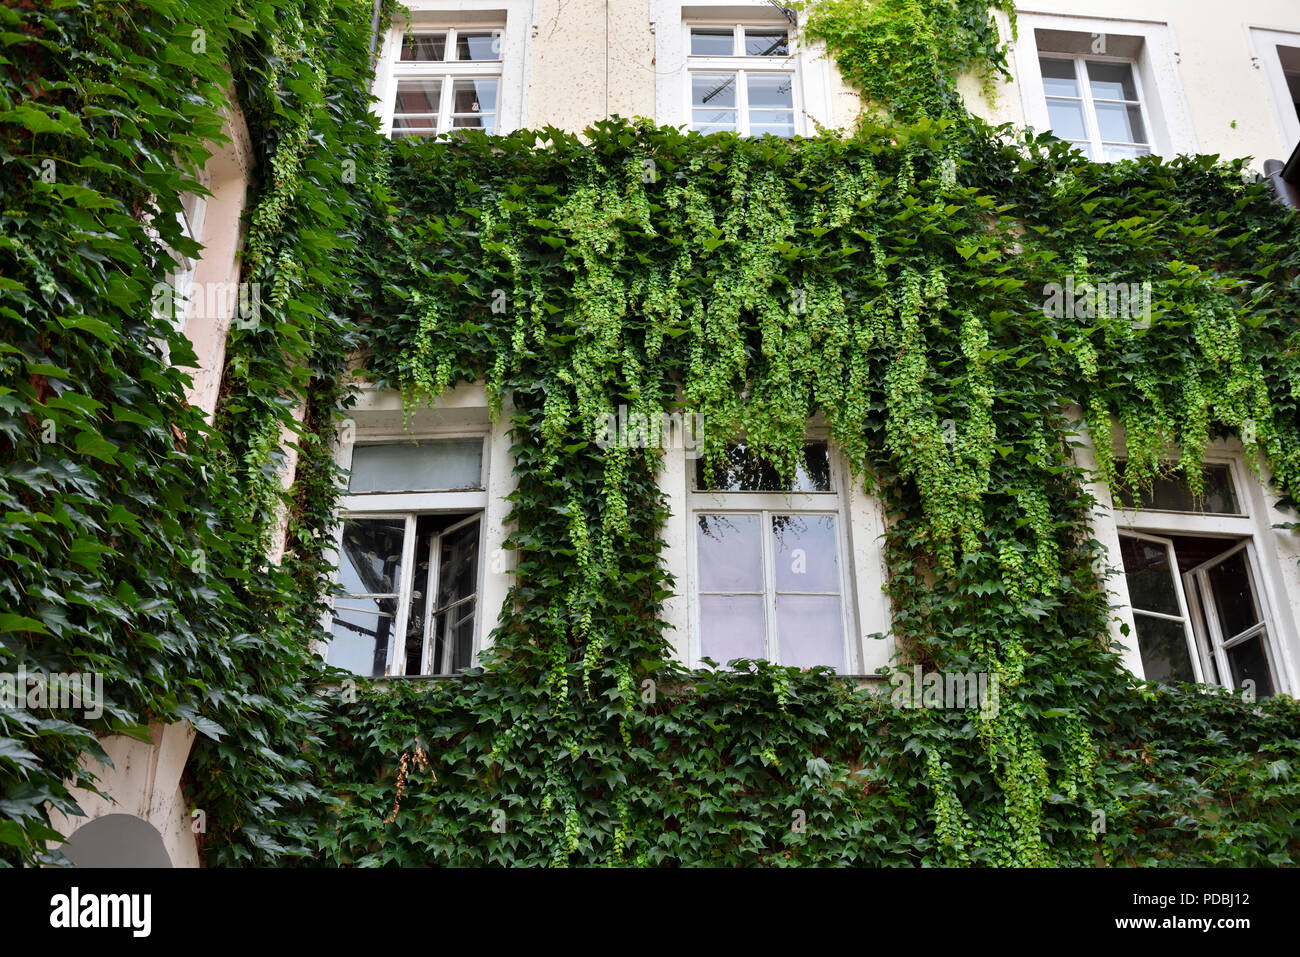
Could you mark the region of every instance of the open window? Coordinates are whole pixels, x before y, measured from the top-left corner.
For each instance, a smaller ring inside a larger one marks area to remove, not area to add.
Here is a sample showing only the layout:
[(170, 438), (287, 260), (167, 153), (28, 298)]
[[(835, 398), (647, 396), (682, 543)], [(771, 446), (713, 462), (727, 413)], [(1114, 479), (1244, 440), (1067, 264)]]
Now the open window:
[(481, 629), (480, 601), (484, 525), (483, 438), (454, 438), (417, 442), (357, 444), (352, 451), (352, 464), (338, 549), (338, 585), (330, 625), (329, 663), (365, 675), (443, 675), (456, 673), (474, 665)]
[(703, 460), (697, 460), (691, 494), (691, 512), (694, 541), (694, 596), (697, 657), (707, 657), (723, 665), (735, 658), (765, 659), (782, 665), (804, 667), (823, 665), (845, 673), (855, 666), (851, 639), (846, 515), (844, 505), (844, 478), (825, 439), (806, 443), (802, 462), (791, 479), (783, 481), (775, 467), (738, 443), (728, 447), (726, 464), (710, 475)]
[(1243, 497), (1238, 494), (1235, 473), (1228, 463), (1213, 463), (1204, 468), (1203, 495), (1195, 496), (1185, 481), (1168, 477), (1136, 497), (1116, 488), (1116, 503), (1121, 509), (1120, 550), (1143, 669), (1147, 680), (1215, 684), (1264, 698), (1288, 688), (1282, 642), (1275, 626), (1266, 575)]

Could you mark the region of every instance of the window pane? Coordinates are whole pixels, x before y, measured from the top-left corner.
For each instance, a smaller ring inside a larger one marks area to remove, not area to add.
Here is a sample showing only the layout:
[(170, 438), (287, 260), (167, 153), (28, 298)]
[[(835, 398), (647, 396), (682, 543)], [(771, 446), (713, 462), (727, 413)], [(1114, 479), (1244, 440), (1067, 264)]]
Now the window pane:
[(464, 128), (481, 129), (490, 134), (495, 133), (495, 116), (491, 114), (477, 114), (465, 116), (453, 116), (451, 126), (458, 129)]
[(1078, 101), (1047, 99), (1047, 105), (1051, 130), (1059, 139), (1086, 140), (1087, 136), (1082, 102)]
[(777, 592), (809, 592), (840, 593), (834, 516), (789, 514), (772, 516), (772, 531), (774, 544), (775, 584)]
[(749, 103), (750, 109), (791, 109), (793, 105), (793, 74), (778, 74), (750, 73), (747, 75)]
[(701, 74), (697, 73), (691, 75), (692, 89), (692, 106), (697, 107), (710, 107), (716, 109), (734, 109), (736, 105), (736, 74)]
[(723, 665), (735, 658), (761, 659), (765, 657), (764, 636), (765, 630), (762, 595), (702, 595), (700, 601), (701, 654)]
[[(396, 619), (390, 614), (374, 614), (341, 603), (333, 612), (331, 625), (332, 637), (328, 649), (327, 660), (329, 664), (363, 675), (376, 676), (384, 674), (387, 665), (388, 649)], [(385, 599), (384, 603), (393, 603), (396, 599)]]
[(733, 56), (735, 51), (734, 34), (731, 29), (720, 28), (691, 28), (691, 55), (698, 56)]
[(427, 117), (412, 117), (394, 116), (392, 136), (396, 138), (410, 136), (431, 136), (437, 134), (437, 118), (433, 116)]
[(437, 607), (442, 608), (475, 594), (477, 590), (478, 574), (478, 548), (480, 529), (480, 521), (476, 520), (454, 531), (443, 534), (440, 553), (439, 583)]
[(805, 442), (803, 461), (797, 465), (794, 476), (783, 481), (775, 464), (750, 452), (743, 443), (734, 443), (727, 446), (720, 461), (714, 464), (711, 484), (709, 483), (705, 459), (696, 459), (696, 484), (698, 489), (720, 491), (754, 491), (827, 492), (832, 491), (829, 448), (826, 442)]
[(1163, 544), (1120, 535), (1121, 555), (1132, 608), (1172, 615), (1181, 615), (1174, 576), (1175, 570), (1171, 568), (1167, 549)]
[(1147, 680), (1167, 683), (1176, 681), (1191, 682), (1195, 681), (1184, 625), (1181, 621), (1151, 617), (1135, 611), (1134, 617), (1140, 653)]
[(1225, 641), (1259, 623), (1260, 619), (1249, 581), (1245, 551), (1240, 550), (1206, 571), (1208, 577), (1223, 637)]
[(788, 42), (788, 33), (784, 30), (766, 30), (745, 28), (744, 33), (744, 46), (745, 54), (749, 56), (770, 56), (785, 57), (789, 55)]
[(1053, 58), (1040, 58), (1040, 64), (1045, 96), (1069, 96), (1076, 97), (1080, 96), (1073, 61)]
[(1104, 157), (1107, 162), (1117, 162), (1132, 159), (1151, 154), (1148, 146), (1104, 145), (1103, 149)]
[(1126, 143), (1146, 143), (1145, 128), (1142, 121), (1140, 107), (1133, 105), (1096, 103), (1097, 120), (1102, 140)]
[(436, 615), (431, 666), (433, 673), (453, 674), (471, 667), (476, 599), (470, 601)]
[(440, 61), (445, 58), (446, 48), (446, 32), (441, 33), (419, 34), (408, 33), (404, 36), (400, 57), (401, 61)]
[(750, 113), (750, 135), (756, 137), (769, 134), (784, 138), (792, 138), (795, 134), (793, 112), (763, 111)]
[(498, 78), (454, 79), (452, 95), (452, 112), (457, 114), (474, 113), (495, 113), (497, 109)]
[(1087, 61), (1087, 69), (1091, 93), (1094, 99), (1108, 99), (1137, 100), (1137, 93), (1133, 78), (1131, 66), (1127, 64)]
[(704, 134), (709, 134), (723, 132), (736, 132), (736, 111), (716, 110), (697, 110), (693, 110), (692, 129)]
[(403, 114), (435, 114), (439, 111), (442, 83), (441, 79), (405, 79), (398, 82), (394, 113)]
[(463, 61), (491, 61), (500, 59), (501, 39), (500, 31), (495, 32), (485, 31), (472, 33), (462, 32), (457, 33), (456, 48), (457, 59)]
[(354, 447), (349, 491), (354, 493), (469, 489), (482, 488), (482, 439), (452, 439), (413, 443), (358, 445)]
[(807, 668), (819, 665), (829, 666), (838, 671), (844, 671), (843, 636), (840, 614), (840, 599), (836, 596), (778, 595), (776, 601), (780, 661), (782, 665)]
[(764, 589), (759, 528), (760, 516), (753, 514), (701, 514), (697, 516), (698, 566), (699, 591), (704, 592), (735, 591), (760, 592)]
[(392, 594), (397, 592), (400, 580), (400, 568), (406, 521), (400, 519), (355, 519), (344, 521), (339, 563), (339, 583), (346, 594)]
[(1264, 635), (1259, 635), (1226, 650), (1234, 686), (1241, 690), (1247, 680), (1252, 681), (1256, 699), (1271, 696), (1274, 692), (1274, 686), (1263, 645)]
[[(1203, 499), (1195, 500), (1190, 488), (1181, 474), (1162, 478), (1154, 482), (1151, 490), (1140, 490), (1136, 505), (1131, 488), (1119, 484), (1113, 490), (1116, 503), (1127, 509), (1141, 508), (1154, 510), (1198, 512), (1216, 514), (1242, 514), (1235, 493), (1229, 465), (1208, 465), (1203, 468)], [(1121, 460), (1116, 463), (1118, 475), (1123, 478), (1125, 462)]]

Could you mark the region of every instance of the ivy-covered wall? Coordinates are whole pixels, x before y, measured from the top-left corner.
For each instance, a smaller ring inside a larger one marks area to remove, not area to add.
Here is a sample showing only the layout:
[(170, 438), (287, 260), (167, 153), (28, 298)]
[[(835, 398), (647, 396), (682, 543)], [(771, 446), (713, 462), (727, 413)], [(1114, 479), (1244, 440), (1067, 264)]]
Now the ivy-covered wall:
[[(77, 753), (151, 718), (194, 720), (201, 731), (188, 782), (209, 823), (204, 852), (212, 864), (1290, 864), (1300, 849), (1300, 709), (1285, 696), (1252, 704), (1228, 693), (1136, 683), (1106, 646), (1108, 617), (1066, 405), (1083, 408), (1100, 451), (1114, 421), (1128, 433), (1128, 482), (1153, 480), (1166, 442), (1178, 442), (1190, 477), (1213, 436), (1236, 434), (1290, 495), (1300, 474), (1297, 221), (1236, 163), (1201, 157), (1092, 166), (1052, 143), (972, 120), (953, 91), (956, 70), (1003, 65), (985, 7), (970, 0), (824, 1), (805, 21), (874, 105), (855, 132), (791, 141), (691, 135), (613, 118), (577, 138), (557, 130), (390, 144), (373, 131), (366, 95), (371, 4), (357, 0), (118, 4), (70, 1), (47, 10), (5, 8), (3, 274), (3, 664), (101, 670), (113, 705), (99, 723), (56, 712), (0, 712), (0, 853), (11, 863), (45, 854), (44, 802), (65, 803)], [(998, 675), (997, 712), (906, 709), (830, 674), (756, 664), (730, 673), (687, 672), (669, 658), (657, 610), (670, 591), (657, 535), (665, 515), (654, 450), (598, 448), (599, 417), (620, 403), (649, 412), (675, 402), (706, 417), (710, 442), (739, 432), (788, 465), (819, 410), (858, 476), (886, 503), (893, 632), (910, 665)], [(347, 405), (344, 362), (359, 350), (371, 375), (421, 401), (466, 378), (513, 397), (515, 582), (484, 669), (461, 678), (340, 692), (306, 655), (329, 574), (323, 551), (333, 519), (335, 410)], [(263, 174), (250, 218), (243, 277), (269, 289), (256, 327), (233, 330), (215, 427), (182, 405), (181, 373), (161, 361), (147, 293), (167, 269), (143, 222), (168, 223), (214, 123), (229, 63)], [(1150, 327), (1113, 315), (1051, 317), (1040, 290), (1066, 276), (1153, 283)], [(280, 431), (306, 402), (284, 565), (263, 561), (281, 493), (274, 466)]]

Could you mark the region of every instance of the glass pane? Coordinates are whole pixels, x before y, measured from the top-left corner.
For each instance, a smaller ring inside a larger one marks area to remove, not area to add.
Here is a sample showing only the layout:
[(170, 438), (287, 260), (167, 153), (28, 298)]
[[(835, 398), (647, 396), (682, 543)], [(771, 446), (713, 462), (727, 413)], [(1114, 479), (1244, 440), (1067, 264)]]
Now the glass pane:
[(724, 132), (735, 132), (737, 128), (735, 116), (735, 111), (715, 110), (697, 110), (693, 110), (692, 129), (704, 134)]
[(1170, 567), (1168, 551), (1163, 544), (1120, 535), (1121, 556), (1129, 591), (1131, 606), (1136, 609), (1181, 616), (1174, 576), (1177, 571)]
[(1140, 108), (1134, 105), (1095, 103), (1101, 139), (1107, 141), (1117, 141), (1123, 143), (1146, 143), (1145, 128), (1142, 121)]
[(699, 590), (703, 592), (734, 591), (761, 592), (763, 588), (762, 560), (759, 533), (760, 516), (753, 514), (701, 514), (697, 516), (698, 534), (698, 568)]
[(482, 439), (449, 439), (422, 442), (374, 445), (358, 445), (354, 447), (349, 491), (355, 493), (379, 491), (412, 491), (474, 489), (482, 487)]
[(452, 101), (452, 112), (457, 114), (472, 113), (495, 113), (497, 109), (498, 78), (476, 78), (453, 80)]
[(744, 46), (745, 54), (749, 56), (771, 56), (784, 57), (789, 55), (788, 33), (784, 30), (766, 30), (746, 28), (744, 32)]
[(827, 492), (832, 491), (829, 447), (826, 442), (805, 442), (803, 461), (799, 463), (791, 479), (783, 481), (775, 464), (750, 452), (743, 443), (734, 443), (727, 446), (719, 462), (714, 464), (711, 484), (709, 483), (705, 459), (696, 459), (697, 489), (719, 491), (752, 491)]
[[(1263, 645), (1264, 635), (1259, 635), (1226, 650), (1235, 689), (1252, 688), (1257, 699), (1271, 696), (1274, 692), (1274, 686)], [(1254, 682), (1252, 686), (1244, 685), (1246, 681)]]
[(1150, 617), (1135, 611), (1135, 622), (1140, 653), (1147, 681), (1168, 683), (1177, 681), (1194, 682), (1195, 677), (1189, 652), (1184, 624), (1180, 621)]
[(495, 114), (476, 114), (467, 116), (453, 116), (451, 124), (453, 128), (462, 129), (462, 128), (481, 129), (490, 134), (495, 133)]
[(792, 138), (795, 134), (793, 112), (759, 111), (750, 113), (750, 135), (756, 137), (769, 134), (784, 138)]
[(1259, 623), (1260, 619), (1249, 580), (1244, 548), (1206, 570), (1223, 637), (1225, 641)]
[(418, 534), (415, 550), (415, 568), (411, 593), (408, 605), (408, 614), (403, 654), (405, 662), (404, 673), (410, 675), (422, 674), (427, 602), (431, 566), (430, 559), (430, 533)]
[(397, 592), (400, 579), (400, 568), (406, 521), (400, 519), (353, 519), (344, 521), (339, 560), (339, 581), (346, 594), (392, 594)]
[(500, 60), (501, 38), (501, 32), (481, 31), (483, 32), (461, 32), (457, 34), (456, 47), (457, 59), (463, 61)]
[(773, 108), (778, 109), (791, 109), (793, 105), (793, 74), (777, 74), (751, 73), (747, 75), (749, 103), (751, 109)]
[(1117, 162), (1136, 158), (1150, 154), (1150, 149), (1146, 146), (1104, 145), (1103, 149), (1104, 157), (1107, 162)]
[(439, 584), (436, 606), (441, 608), (476, 593), (478, 578), (477, 563), (480, 522), (476, 520), (460, 528), (443, 534), (440, 553)]
[(1048, 98), (1047, 103), (1051, 131), (1060, 139), (1085, 140), (1087, 136), (1082, 101), (1056, 100)]
[(440, 61), (445, 58), (446, 48), (446, 32), (442, 33), (418, 34), (409, 33), (404, 36), (400, 57), (401, 61)]
[[(1180, 474), (1156, 480), (1151, 490), (1140, 490), (1136, 505), (1131, 490), (1122, 484), (1113, 489), (1116, 502), (1126, 509), (1136, 508), (1169, 511), (1183, 511), (1219, 514), (1242, 514), (1236, 498), (1229, 465), (1208, 465), (1203, 468), (1203, 498), (1199, 501), (1195, 499), (1184, 477)], [(1124, 477), (1124, 464), (1122, 460), (1115, 463), (1119, 477)]]
[(432, 658), (430, 665), (433, 673), (454, 674), (471, 666), (472, 654), (476, 598), (436, 616), (433, 638)]
[(717, 109), (734, 109), (736, 105), (736, 74), (699, 74), (691, 75), (692, 91), (692, 105), (696, 107), (711, 107)]
[(363, 675), (376, 676), (384, 674), (386, 668), (389, 644), (395, 622), (393, 615), (374, 615), (348, 607), (336, 607), (332, 616), (331, 631), (333, 636), (328, 649), (327, 660), (329, 664)]
[(442, 83), (441, 79), (407, 79), (398, 81), (394, 112), (398, 114), (437, 114), (440, 108), (440, 102)]
[(1130, 64), (1087, 61), (1087, 70), (1091, 93), (1094, 99), (1127, 100), (1137, 100), (1137, 93), (1133, 78), (1132, 69)]
[(840, 599), (836, 596), (778, 595), (776, 601), (780, 661), (782, 665), (807, 668), (819, 665), (829, 666), (838, 671), (844, 670), (843, 651), (843, 637), (840, 614)]
[(1040, 66), (1043, 82), (1045, 96), (1067, 96), (1076, 97), (1080, 95), (1073, 61), (1053, 58), (1040, 58)]
[(775, 584), (777, 592), (821, 592), (838, 594), (840, 590), (834, 516), (788, 514), (772, 516), (772, 531), (774, 543)]
[(412, 117), (394, 116), (392, 136), (396, 138), (412, 136), (431, 136), (437, 134), (437, 118), (432, 116), (428, 117)]
[(736, 658), (761, 659), (765, 657), (763, 599), (760, 595), (702, 595), (700, 601), (701, 654), (723, 665)]
[(698, 56), (733, 56), (735, 51), (734, 34), (730, 28), (691, 28), (691, 55)]

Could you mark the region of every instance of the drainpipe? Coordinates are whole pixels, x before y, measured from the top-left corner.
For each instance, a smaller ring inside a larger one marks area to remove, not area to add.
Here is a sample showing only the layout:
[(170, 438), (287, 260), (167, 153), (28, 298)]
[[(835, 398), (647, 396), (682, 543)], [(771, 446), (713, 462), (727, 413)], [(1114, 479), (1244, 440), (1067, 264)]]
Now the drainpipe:
[(1285, 163), (1278, 160), (1267, 160), (1264, 165), (1264, 171), (1282, 202), (1300, 210), (1300, 143)]
[(379, 24), (381, 8), (383, 0), (374, 0), (373, 7), (371, 33), (369, 49), (369, 56), (372, 73), (375, 66), (375, 56), (379, 30)]

